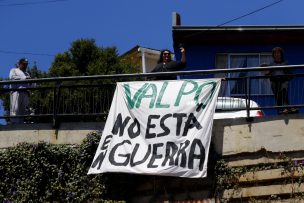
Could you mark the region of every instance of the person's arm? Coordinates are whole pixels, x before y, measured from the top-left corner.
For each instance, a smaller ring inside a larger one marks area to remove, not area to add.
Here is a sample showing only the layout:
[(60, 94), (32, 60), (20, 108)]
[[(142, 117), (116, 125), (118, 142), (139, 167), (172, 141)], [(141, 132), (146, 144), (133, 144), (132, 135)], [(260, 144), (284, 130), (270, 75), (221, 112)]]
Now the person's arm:
[(167, 67), (168, 71), (178, 71), (186, 67), (186, 55), (185, 50), (182, 46), (180, 49), (181, 53), (181, 60), (179, 61), (172, 61), (168, 63)]
[(19, 71), (18, 70), (14, 68), (15, 69), (11, 69), (9, 76), (9, 79), (14, 80), (20, 80), (28, 78), (24, 75), (26, 74), (23, 74), (19, 73)]
[(185, 64), (186, 64), (186, 55), (185, 50), (182, 46), (180, 49), (181, 55), (181, 62)]
[(28, 72), (24, 72), (26, 79), (31, 79), (31, 77), (29, 73)]

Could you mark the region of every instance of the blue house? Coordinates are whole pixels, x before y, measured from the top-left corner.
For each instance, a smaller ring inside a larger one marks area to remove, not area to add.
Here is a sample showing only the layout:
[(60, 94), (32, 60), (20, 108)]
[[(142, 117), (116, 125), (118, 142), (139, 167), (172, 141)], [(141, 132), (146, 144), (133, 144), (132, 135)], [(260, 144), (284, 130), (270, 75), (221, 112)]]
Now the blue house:
[[(186, 49), (187, 59), (187, 70), (222, 69), (227, 69), (253, 67), (258, 67), (263, 63), (270, 63), (272, 60), (271, 52), (273, 48), (278, 46), (284, 49), (285, 58), (289, 65), (295, 65), (304, 64), (304, 26), (293, 25), (267, 26), (187, 26), (181, 25), (180, 17), (178, 13), (173, 13), (172, 36), (173, 34), (173, 46), (177, 60), (180, 59), (179, 46), (183, 45)], [(255, 100), (262, 106), (271, 106), (275, 105), (274, 96), (271, 90), (269, 79), (251, 80), (251, 97)], [(295, 78), (291, 80), (289, 87), (294, 90), (297, 89), (298, 92), (293, 91), (289, 91), (289, 101), (291, 105), (304, 104), (303, 98), (298, 96), (304, 94), (301, 89), (303, 89), (303, 82), (302, 78)], [(221, 96), (244, 97), (244, 81), (231, 81), (222, 88)], [(227, 77), (235, 77), (256, 76), (263, 75), (263, 72), (244, 72), (240, 73), (232, 73), (224, 76)], [(224, 75), (218, 74), (213, 77), (223, 77)], [(267, 111), (271, 114), (275, 111)]]

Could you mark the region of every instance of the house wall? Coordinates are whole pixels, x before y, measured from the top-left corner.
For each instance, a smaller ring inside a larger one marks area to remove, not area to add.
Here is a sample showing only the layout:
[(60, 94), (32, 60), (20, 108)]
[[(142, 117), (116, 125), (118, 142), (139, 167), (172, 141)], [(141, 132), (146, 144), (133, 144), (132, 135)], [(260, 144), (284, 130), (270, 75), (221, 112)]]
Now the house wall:
[[(243, 44), (241, 45), (194, 45), (186, 46), (187, 66), (185, 70), (198, 70), (213, 69), (215, 66), (215, 60), (216, 54), (221, 53), (257, 53), (266, 52), (271, 53), (272, 48), (278, 46), (282, 47), (285, 52), (285, 58), (288, 62), (289, 65), (304, 64), (304, 44), (281, 44), (261, 45)], [(178, 47), (174, 48), (177, 60), (179, 60), (181, 56)]]
[[(210, 44), (186, 45), (187, 67), (183, 70), (200, 70), (215, 69), (216, 65), (216, 54), (223, 53), (271, 53), (273, 47), (279, 46), (283, 48), (285, 55), (285, 59), (288, 63), (288, 65), (295, 65), (304, 64), (304, 43), (294, 44), (290, 43), (282, 44), (249, 44), (222, 44), (224, 45), (216, 44)], [(304, 98), (299, 95), (303, 93), (296, 93), (293, 91), (289, 91), (289, 100), (290, 104), (304, 104)], [(273, 96), (259, 96), (259, 97), (254, 99), (258, 100), (259, 106), (264, 106), (275, 105), (275, 101)], [(303, 84), (304, 79), (300, 78), (295, 78), (290, 81), (289, 87), (294, 90), (298, 89), (299, 84)], [(181, 58), (181, 55), (178, 47), (174, 47), (177, 61)], [(265, 110), (266, 115), (271, 115), (276, 114), (276, 110), (273, 109)], [(206, 76), (200, 76), (192, 76), (180, 77), (183, 78), (195, 78), (210, 77), (210, 75)], [(304, 71), (299, 70), (295, 70), (294, 73), (299, 73)]]
[(158, 58), (154, 58), (146, 57), (145, 59), (146, 65), (145, 63), (146, 68), (146, 72), (148, 72), (148, 73), (152, 71), (155, 67), (157, 64), (157, 62)]

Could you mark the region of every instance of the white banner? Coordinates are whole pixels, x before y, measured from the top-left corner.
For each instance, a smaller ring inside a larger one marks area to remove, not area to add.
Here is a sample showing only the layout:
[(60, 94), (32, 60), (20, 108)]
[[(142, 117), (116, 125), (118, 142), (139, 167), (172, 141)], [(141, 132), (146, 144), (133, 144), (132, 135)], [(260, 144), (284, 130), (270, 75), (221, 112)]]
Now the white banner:
[(162, 175), (167, 176), (190, 177), (194, 178), (199, 177), (205, 177), (207, 174), (207, 162), (213, 122), (213, 117), (220, 85), (220, 79), (201, 79), (199, 80), (192, 80), (129, 82), (118, 83), (103, 133), (97, 150), (91, 166), (88, 173), (92, 174), (108, 172), (117, 172)]

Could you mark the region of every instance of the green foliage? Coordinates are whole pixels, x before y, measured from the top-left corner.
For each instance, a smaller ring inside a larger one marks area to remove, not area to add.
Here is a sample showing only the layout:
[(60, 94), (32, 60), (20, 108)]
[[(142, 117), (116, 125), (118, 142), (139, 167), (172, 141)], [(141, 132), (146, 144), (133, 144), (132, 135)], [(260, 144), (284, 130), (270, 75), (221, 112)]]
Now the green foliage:
[(94, 39), (80, 39), (75, 41), (74, 41), (68, 51), (67, 51), (62, 54), (58, 54), (55, 58), (53, 63), (49, 71), (49, 76), (54, 77), (89, 75), (103, 75), (112, 74), (129, 73), (133, 73), (137, 70), (132, 66), (130, 61), (124, 61), (118, 57), (118, 52), (116, 47), (105, 47), (107, 48), (97, 46)]
[(44, 143), (34, 144), (24, 143), (0, 152), (0, 202), (10, 201), (11, 202), (88, 202), (93, 201), (104, 202), (103, 200), (108, 199), (105, 192), (104, 175), (87, 175), (88, 170), (93, 159), (100, 137), (100, 133), (93, 132), (89, 134), (82, 144), (77, 146), (65, 145), (52, 145)]
[[(49, 70), (49, 77), (92, 75), (103, 75), (112, 74), (131, 73), (137, 70), (133, 64), (128, 60), (123, 60), (118, 57), (118, 53), (116, 47), (100, 47), (96, 45), (95, 40), (91, 39), (80, 39), (73, 42), (69, 50), (56, 56), (51, 68)], [(104, 80), (78, 81), (77, 84), (82, 85), (103, 85), (98, 87), (72, 88), (60, 88), (61, 97), (59, 107), (59, 113), (81, 114), (108, 113), (110, 102), (112, 98), (115, 88), (114, 84), (116, 81), (107, 80), (103, 79)], [(86, 121), (95, 121), (101, 118), (99, 117), (85, 117)], [(65, 121), (76, 121), (81, 118), (78, 117), (70, 118), (65, 117)], [(75, 81), (63, 82), (62, 85), (74, 85)], [(48, 96), (44, 96), (43, 98), (48, 98)], [(46, 113), (42, 111), (39, 113)]]
[(100, 50), (102, 50), (96, 46), (95, 40), (91, 39), (81, 39), (73, 42), (71, 48), (68, 50), (71, 54), (71, 58), (77, 69), (81, 75), (87, 75), (87, 73), (88, 65), (92, 62), (98, 60), (98, 59), (100, 55)]
[(28, 69), (28, 71), (32, 79), (40, 78), (44, 78), (48, 76), (48, 74), (44, 71), (39, 70), (39, 68), (36, 63), (36, 61), (32, 67)]
[(72, 60), (71, 55), (69, 52), (65, 52), (62, 54), (57, 54), (48, 73), (49, 77), (60, 77), (58, 76), (64, 77), (76, 75), (80, 75), (80, 74)]
[[(4, 92), (0, 94), (0, 102), (1, 106), (0, 109), (3, 109), (4, 113), (2, 114), (7, 115), (9, 114), (10, 105), (9, 107), (9, 92)], [(4, 79), (0, 78), (0, 81), (5, 80), (6, 80), (8, 79)], [(1, 88), (5, 88), (5, 85), (1, 86), (0, 87)]]
[[(224, 191), (228, 189), (232, 189), (237, 192), (240, 188), (244, 187), (244, 182), (242, 187), (239, 181), (239, 178), (246, 173), (250, 172), (254, 173), (260, 171), (265, 171), (273, 169), (282, 169), (281, 176), (282, 174), (282, 179), (277, 179), (275, 184), (291, 184), (292, 186), (291, 191), (288, 198), (292, 199), (294, 203), (295, 202), (302, 202), (304, 199), (304, 193), (297, 190), (303, 184), (304, 174), (304, 160), (294, 160), (281, 152), (277, 158), (282, 161), (280, 162), (271, 164), (271, 163), (260, 164), (255, 166), (231, 167), (222, 159), (217, 161), (214, 172), (215, 176), (215, 181), (216, 185), (215, 192), (215, 196), (219, 198), (221, 202), (232, 202), (228, 199), (221, 198)], [(278, 201), (282, 198), (287, 198), (286, 193), (281, 195), (273, 195), (262, 197), (257, 198), (251, 197), (248, 202), (254, 203)], [(251, 182), (247, 183), (247, 187), (251, 184), (258, 186), (260, 181), (258, 180)], [(243, 201), (240, 199), (235, 199), (232, 201)], [(263, 185), (264, 183), (260, 183)]]
[(225, 189), (229, 189), (234, 188), (238, 186), (238, 179), (245, 171), (245, 169), (243, 168), (235, 168), (229, 167), (225, 161), (221, 159), (222, 160), (217, 161), (215, 168), (215, 173), (217, 189), (219, 191), (221, 191)]
[[(57, 54), (48, 72), (41, 72), (35, 64), (28, 71), (32, 78), (61, 77), (92, 75), (120, 74), (125, 73), (133, 73), (137, 72), (136, 66), (128, 59), (123, 59), (118, 56), (118, 50), (114, 47), (101, 47), (97, 46), (94, 39), (80, 39), (73, 42), (68, 50), (62, 53)], [(108, 113), (110, 102), (112, 98), (115, 87), (115, 81), (102, 79), (102, 80), (80, 81), (76, 83), (75, 81), (65, 81), (60, 85), (73, 85), (77, 84), (82, 85), (103, 85), (95, 88), (88, 87), (80, 88), (72, 87), (64, 88), (60, 88), (60, 97), (58, 105), (56, 105), (58, 113), (77, 114), (85, 114)], [(48, 88), (50, 89), (31, 90), (30, 103), (30, 108), (34, 109), (36, 115), (41, 114), (53, 115), (54, 98), (54, 89)], [(3, 102), (3, 107), (5, 115), (9, 115), (9, 92), (0, 95), (0, 98)], [(39, 118), (35, 118), (34, 122), (52, 122), (52, 117), (41, 117)], [(64, 117), (65, 121), (79, 121), (80, 117)], [(37, 87), (55, 86), (55, 83), (46, 83), (42, 84), (38, 83)], [(85, 117), (86, 121), (92, 121), (100, 120), (102, 117)]]

